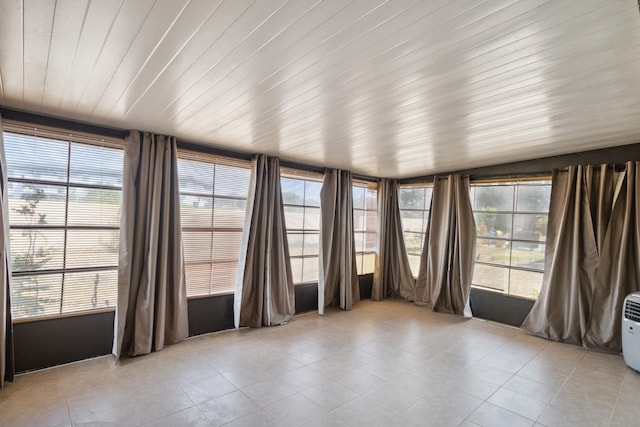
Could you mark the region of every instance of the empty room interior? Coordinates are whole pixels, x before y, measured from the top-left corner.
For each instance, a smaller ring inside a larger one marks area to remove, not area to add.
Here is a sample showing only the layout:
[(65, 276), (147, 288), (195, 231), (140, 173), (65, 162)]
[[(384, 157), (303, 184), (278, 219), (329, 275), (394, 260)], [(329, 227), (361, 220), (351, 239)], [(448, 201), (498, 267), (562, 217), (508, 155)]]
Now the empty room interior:
[(0, 426), (630, 426), (639, 424), (640, 364), (640, 2), (629, 0), (0, 0), (0, 177), (2, 269), (0, 295)]

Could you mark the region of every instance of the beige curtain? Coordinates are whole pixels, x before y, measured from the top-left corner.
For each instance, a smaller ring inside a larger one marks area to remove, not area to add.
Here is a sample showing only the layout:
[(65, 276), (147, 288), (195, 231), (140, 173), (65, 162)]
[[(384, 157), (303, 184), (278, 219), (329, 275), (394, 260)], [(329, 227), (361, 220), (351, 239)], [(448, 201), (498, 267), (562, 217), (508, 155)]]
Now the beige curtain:
[(118, 277), (118, 300), (116, 314), (113, 354), (119, 357), (123, 354), (140, 355), (160, 350), (167, 344), (172, 344), (188, 337), (188, 322), (184, 262), (180, 216), (180, 205), (177, 169), (176, 138), (132, 131), (125, 141), (123, 189)]
[(397, 180), (381, 179), (378, 185), (378, 244), (376, 262), (373, 279), (371, 300), (379, 301), (394, 294), (410, 300), (414, 299), (415, 281), (409, 263), (404, 241), (399, 205), (399, 186)]
[(476, 235), (476, 228), (469, 195), (469, 178), (456, 175), (451, 175), (443, 178), (437, 177), (434, 181), (433, 194), (430, 214), (415, 292), (415, 304), (431, 307), (435, 311), (439, 311), (458, 314), (468, 317), (472, 317), (469, 298), (474, 266)]
[(607, 233), (602, 246), (601, 257), (590, 309), (590, 316), (583, 342), (584, 347), (614, 352), (621, 352), (621, 327), (623, 300), (629, 293), (640, 291), (640, 185), (640, 162), (628, 162), (625, 167), (622, 184), (619, 194), (615, 201)]
[(532, 334), (553, 340), (582, 345), (590, 315), (592, 295), (595, 286), (600, 260), (600, 248), (599, 243), (604, 241), (614, 195), (614, 169), (609, 166), (573, 166), (553, 171), (551, 200), (549, 209), (545, 255), (545, 268), (541, 292), (534, 306), (522, 326)]
[(9, 222), (7, 174), (6, 162), (2, 129), (2, 118), (0, 117), (0, 222), (0, 249), (1, 253), (0, 274), (0, 377), (0, 388), (4, 387), (4, 381), (12, 381), (14, 376), (13, 328), (11, 313), (10, 294), (11, 278), (10, 235)]
[(324, 307), (337, 306), (344, 310), (351, 310), (352, 306), (360, 300), (360, 294), (356, 263), (354, 236), (352, 175), (350, 171), (329, 169), (325, 172), (321, 195), (320, 251), (319, 258), (318, 309), (320, 314), (324, 314)]
[(251, 186), (247, 204), (247, 208), (234, 302), (234, 319), (235, 327), (246, 326), (252, 327), (271, 326), (283, 324), (290, 320), (295, 312), (294, 288), (289, 257), (289, 253), (281, 191), (279, 158), (259, 155), (253, 158)]

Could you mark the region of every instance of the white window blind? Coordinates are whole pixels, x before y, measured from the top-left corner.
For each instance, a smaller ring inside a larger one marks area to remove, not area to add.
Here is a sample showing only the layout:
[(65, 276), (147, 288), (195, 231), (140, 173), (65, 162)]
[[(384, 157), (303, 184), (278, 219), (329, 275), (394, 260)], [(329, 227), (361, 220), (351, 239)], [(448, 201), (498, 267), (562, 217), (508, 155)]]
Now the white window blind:
[(12, 271), (11, 297), (13, 317), (17, 319), (38, 316), (55, 316), (75, 312), (115, 307), (117, 296), (117, 275), (123, 156), (123, 141), (48, 129), (36, 129), (27, 125), (4, 123), (4, 140), (7, 163)]
[(374, 272), (376, 251), (377, 227), (377, 183), (375, 183), (353, 180), (353, 204), (354, 226), (354, 236), (356, 252), (356, 261), (358, 274), (369, 274)]
[(249, 186), (251, 170), (249, 162), (180, 150), (178, 154), (178, 167), (180, 194), (181, 217), (185, 258), (187, 297), (234, 293)]
[(291, 264), (294, 284), (317, 282), (319, 278), (319, 238), (320, 216), (320, 193), (322, 185), (322, 175), (296, 171), (282, 168), (281, 185)]
[(401, 185), (399, 192), (399, 200), (404, 239), (409, 261), (413, 275), (417, 277), (419, 270), (420, 259), (423, 247), (429, 216), (432, 194), (432, 184), (412, 184), (410, 185)]

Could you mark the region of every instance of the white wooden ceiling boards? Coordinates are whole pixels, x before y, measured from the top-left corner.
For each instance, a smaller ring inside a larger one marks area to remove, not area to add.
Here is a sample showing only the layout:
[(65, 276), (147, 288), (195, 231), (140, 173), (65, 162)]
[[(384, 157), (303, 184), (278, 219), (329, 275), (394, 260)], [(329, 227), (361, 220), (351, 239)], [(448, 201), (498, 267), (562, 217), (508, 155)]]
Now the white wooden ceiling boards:
[(343, 168), (370, 176), (403, 178), (640, 142), (640, 15), (637, 0), (423, 0), (255, 0), (214, 1), (210, 0), (0, 0), (0, 103), (4, 106), (126, 129), (148, 130), (207, 145), (247, 152), (266, 153), (302, 163)]

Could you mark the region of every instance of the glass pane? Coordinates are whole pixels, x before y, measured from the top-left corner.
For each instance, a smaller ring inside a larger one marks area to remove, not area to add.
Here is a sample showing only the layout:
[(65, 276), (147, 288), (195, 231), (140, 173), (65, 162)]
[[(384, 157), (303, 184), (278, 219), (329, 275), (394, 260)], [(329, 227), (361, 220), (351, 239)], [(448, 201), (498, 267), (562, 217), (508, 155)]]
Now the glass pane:
[(212, 257), (212, 251), (211, 246), (213, 233), (207, 231), (203, 232), (191, 231), (183, 231), (183, 243), (185, 262), (202, 262), (211, 261)]
[(217, 261), (238, 261), (240, 254), (240, 250), (242, 239), (242, 232), (223, 232), (217, 231), (213, 233), (213, 259)]
[(107, 271), (74, 273), (66, 273), (64, 279), (62, 312), (65, 313), (106, 308), (115, 306), (117, 301), (117, 280), (118, 274), (116, 269)]
[(376, 257), (374, 253), (370, 253), (368, 254), (364, 254), (363, 257), (363, 261), (362, 270), (357, 273), (361, 274), (370, 274), (374, 272), (375, 265), (375, 261)]
[(550, 185), (539, 186), (533, 185), (518, 185), (517, 202), (517, 211), (532, 212), (548, 212), (550, 200), (551, 189)]
[(283, 204), (304, 205), (304, 180), (297, 179), (291, 178), (281, 178), (281, 190), (282, 194)]
[(476, 261), (485, 263), (498, 264), (506, 266), (509, 266), (510, 256), (510, 251), (509, 242), (485, 239), (478, 239), (476, 247)]
[(423, 234), (419, 233), (405, 232), (404, 235), (405, 244), (408, 254), (412, 254), (420, 256), (422, 251), (422, 244)]
[(246, 200), (227, 199), (216, 197), (214, 201), (213, 224), (214, 228), (235, 228), (242, 229), (244, 226), (246, 211)]
[(307, 207), (303, 210), (305, 211), (304, 226), (304, 230), (314, 231), (318, 231), (320, 227), (320, 217), (321, 213), (320, 208), (311, 207)]
[(186, 264), (185, 266), (186, 284), (187, 296), (208, 295), (211, 291), (211, 263), (199, 264)]
[(178, 159), (178, 165), (179, 187), (180, 192), (185, 192), (209, 195), (213, 195), (213, 183), (214, 165), (210, 163), (192, 160)]
[(481, 213), (474, 213), (474, 217), (476, 224), (477, 232), (478, 236), (483, 236), (508, 239), (511, 238), (512, 216), (511, 214)]
[(72, 143), (71, 148), (69, 178), (70, 183), (81, 183), (106, 186), (122, 187), (123, 165), (123, 150), (114, 148), (102, 147), (79, 143)]
[(231, 261), (229, 262), (217, 262), (212, 265), (212, 284), (210, 294), (234, 292), (238, 266), (237, 261)]
[(430, 210), (432, 197), (433, 191), (433, 187), (429, 186), (431, 187), (427, 187), (425, 191), (425, 210)]
[(399, 188), (399, 199), (400, 209), (425, 209), (425, 187), (408, 187), (404, 188)]
[(515, 266), (535, 269), (540, 271), (544, 270), (544, 244), (539, 244), (527, 242), (514, 241), (511, 243), (513, 247), (512, 252), (512, 265)]
[(305, 233), (304, 238), (304, 255), (315, 255), (319, 254), (319, 234), (315, 233)]
[(377, 228), (377, 213), (376, 211), (372, 211), (368, 210), (370, 211), (365, 211), (366, 213), (366, 221), (365, 228), (367, 231), (375, 233)]
[(302, 283), (303, 260), (302, 258), (291, 258), (290, 261), (292, 271), (293, 283)]
[(237, 197), (246, 199), (248, 197), (251, 169), (217, 164), (215, 167), (215, 175), (214, 194), (217, 196), (222, 196)]
[(510, 294), (528, 298), (536, 299), (539, 295), (542, 284), (543, 274), (538, 272), (533, 272), (517, 270), (511, 270)]
[(286, 227), (288, 231), (298, 230), (302, 230), (304, 226), (304, 208), (302, 207), (284, 206), (285, 219)]
[(414, 255), (410, 254), (408, 258), (409, 258), (409, 262), (411, 269), (411, 271), (414, 277), (417, 277), (419, 273), (420, 259), (420, 255)]
[(287, 233), (289, 249), (290, 256), (299, 256), (303, 255), (304, 237), (303, 233)]
[(208, 196), (195, 196), (180, 194), (180, 210), (182, 227), (211, 228), (212, 226), (213, 212), (213, 198)]
[(37, 275), (17, 277), (12, 277), (11, 288), (11, 301), (12, 315), (14, 319), (34, 316), (53, 315), (60, 314), (60, 299), (62, 292), (62, 274), (47, 274), (45, 275)]
[(537, 241), (543, 242), (546, 238), (547, 218), (548, 218), (546, 214), (515, 214), (514, 221), (514, 233), (513, 238), (517, 239)]
[(423, 219), (424, 211), (400, 211), (403, 229), (404, 231), (421, 232), (425, 232), (426, 227), (423, 223)]
[(364, 250), (367, 251), (376, 251), (376, 247), (377, 233), (373, 232), (366, 232), (365, 235), (365, 239)]
[(13, 272), (59, 269), (63, 269), (64, 230), (21, 229), (11, 229), (10, 236), (12, 267)]
[(48, 181), (67, 182), (68, 153), (68, 142), (10, 133), (4, 133), (4, 142), (7, 165), (8, 178), (34, 179)]
[(356, 209), (364, 209), (365, 207), (365, 200), (366, 188), (354, 185), (353, 188), (353, 208)]
[(475, 186), (475, 193), (473, 210), (492, 211), (512, 211), (513, 209), (514, 186), (509, 186), (501, 185), (499, 186)]
[(107, 190), (70, 187), (69, 193), (68, 226), (96, 226), (119, 227), (121, 210), (122, 194), (121, 190)]
[(508, 268), (488, 266), (479, 263), (475, 263), (473, 282), (475, 286), (485, 287), (501, 291), (505, 291), (508, 286), (509, 270)]
[(67, 235), (67, 243), (66, 268), (110, 267), (118, 267), (119, 230), (68, 230)]
[(363, 252), (364, 250), (364, 243), (365, 233), (363, 232), (354, 232), (355, 251), (358, 252)]
[(372, 190), (368, 189), (366, 193), (366, 210), (370, 210), (375, 212), (377, 209), (377, 190)]
[(318, 257), (308, 257), (303, 259), (303, 276), (302, 278), (303, 282), (317, 282), (319, 278), (319, 261)]
[(63, 226), (65, 222), (66, 198), (66, 187), (54, 185), (28, 184), (8, 182), (9, 206), (10, 226), (29, 225), (54, 225)]
[(312, 181), (308, 180), (310, 181), (306, 181), (305, 201), (305, 205), (309, 206), (313, 206), (320, 207), (320, 194), (322, 186), (322, 182)]
[(354, 210), (353, 212), (354, 230), (359, 231), (364, 231), (366, 228), (366, 211), (362, 210)]

